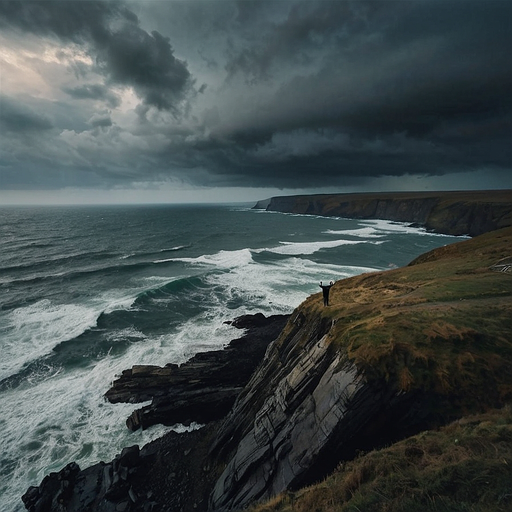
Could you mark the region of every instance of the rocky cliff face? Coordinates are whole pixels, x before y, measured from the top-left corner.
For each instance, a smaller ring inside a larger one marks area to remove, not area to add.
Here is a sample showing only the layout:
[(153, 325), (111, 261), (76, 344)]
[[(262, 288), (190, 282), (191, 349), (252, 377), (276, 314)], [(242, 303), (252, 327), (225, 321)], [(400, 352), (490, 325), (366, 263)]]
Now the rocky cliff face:
[(363, 219), (383, 219), (401, 222), (417, 223), (431, 230), (445, 234), (477, 236), (486, 232), (512, 225), (512, 190), (492, 191), (412, 193), (382, 193), (290, 196), (274, 197), (268, 200), (258, 202), (255, 208), (262, 208), (270, 211)]
[[(344, 352), (334, 350), (329, 334), (331, 325), (297, 312), (291, 321), (293, 326), (289, 334), (271, 347), (262, 366), (220, 429), (212, 450), (213, 455), (220, 456), (236, 447), (235, 452), (217, 483), (212, 495), (211, 504), (213, 509), (239, 509), (256, 500), (267, 499), (287, 489), (300, 487), (322, 478), (342, 460), (352, 459), (356, 448), (378, 445), (389, 434), (385, 426), (379, 433), (375, 423), (388, 424), (392, 417), (399, 431), (400, 420), (405, 418), (404, 404), (412, 400), (384, 382), (369, 382)], [(410, 417), (406, 426), (411, 427)]]

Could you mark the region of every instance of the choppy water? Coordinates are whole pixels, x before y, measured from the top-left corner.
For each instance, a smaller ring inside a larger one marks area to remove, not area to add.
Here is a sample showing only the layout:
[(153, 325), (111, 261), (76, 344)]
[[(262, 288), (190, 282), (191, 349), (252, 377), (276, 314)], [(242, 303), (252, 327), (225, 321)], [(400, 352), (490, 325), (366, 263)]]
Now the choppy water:
[(169, 429), (156, 426), (144, 432), (130, 433), (124, 423), (134, 406), (104, 402), (103, 396), (116, 374), (135, 364), (183, 363), (196, 352), (219, 348), (241, 333), (223, 322), (245, 313), (289, 313), (309, 295), (319, 291), (318, 282), (336, 280), (361, 273), (404, 265), (423, 252), (453, 242), (457, 238), (430, 234), (407, 225), (380, 221), (361, 221), (270, 213), (241, 206), (184, 206), (0, 208), (0, 510), (11, 512), (25, 509), (20, 498), (29, 485), (37, 485), (45, 475), (75, 460), (83, 467), (111, 458), (125, 446), (146, 443)]

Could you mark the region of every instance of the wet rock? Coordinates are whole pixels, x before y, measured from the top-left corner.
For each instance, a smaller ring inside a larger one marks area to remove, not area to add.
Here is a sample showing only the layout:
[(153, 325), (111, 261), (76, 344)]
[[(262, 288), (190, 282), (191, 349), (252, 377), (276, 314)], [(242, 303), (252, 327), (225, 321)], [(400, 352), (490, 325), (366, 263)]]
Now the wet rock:
[(170, 364), (164, 367), (139, 365), (123, 372), (105, 396), (111, 403), (124, 402), (133, 403), (150, 400), (151, 404), (133, 412), (127, 420), (127, 426), (130, 430), (145, 429), (152, 425), (160, 423), (171, 426), (177, 423), (188, 425), (193, 422), (202, 424), (220, 419), (228, 413), (237, 397), (261, 360), (270, 342), (277, 337), (286, 323), (288, 315), (276, 315), (266, 318), (262, 313), (236, 318), (231, 325), (247, 331), (242, 337), (232, 341), (225, 349), (198, 354), (181, 366)]
[(124, 449), (111, 463), (106, 464), (101, 462), (82, 471), (74, 461), (58, 473), (52, 473), (43, 479), (39, 487), (31, 487), (22, 498), (27, 509), (31, 512), (81, 512), (90, 510), (106, 512), (116, 512), (120, 510), (132, 510), (131, 504), (135, 503), (136, 494), (131, 485), (135, 474), (134, 470), (143, 462), (138, 445)]

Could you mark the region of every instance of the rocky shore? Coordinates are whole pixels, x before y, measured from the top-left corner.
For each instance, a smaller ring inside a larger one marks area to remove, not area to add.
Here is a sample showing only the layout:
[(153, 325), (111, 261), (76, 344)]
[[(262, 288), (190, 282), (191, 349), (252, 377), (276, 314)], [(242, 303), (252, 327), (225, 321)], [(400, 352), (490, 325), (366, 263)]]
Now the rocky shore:
[[(135, 412), (128, 421), (129, 428), (145, 428), (152, 423), (205, 422), (205, 427), (182, 435), (171, 433), (143, 447), (128, 447), (112, 461), (81, 470), (75, 463), (46, 477), (39, 486), (30, 488), (22, 499), (29, 511), (210, 511), (238, 510), (325, 479), (341, 462), (353, 459), (356, 454), (396, 443), (425, 430), (439, 427), (461, 417), (502, 407), (512, 401), (512, 281), (507, 269), (512, 253), (512, 228), (506, 228), (431, 251), (402, 268), (360, 275), (337, 282), (331, 290), (331, 305), (324, 308), (320, 293), (307, 298), (289, 318), (254, 315), (234, 323), (248, 330), (222, 352), (198, 355), (183, 366), (135, 367), (123, 373), (107, 393), (108, 400), (137, 402), (151, 398), (153, 403)], [(495, 468), (498, 480), (508, 481), (510, 459)], [(490, 499), (494, 510), (506, 510), (505, 490), (502, 495)], [(449, 486), (436, 490), (438, 496), (451, 492)], [(350, 502), (352, 493), (343, 498)]]
[(288, 319), (288, 315), (276, 315), (266, 318), (262, 313), (237, 318), (231, 324), (235, 327), (248, 330), (243, 337), (232, 341), (222, 350), (199, 353), (182, 365), (169, 364), (164, 367), (152, 366), (135, 366), (131, 369), (125, 370), (104, 396), (112, 403), (124, 402), (135, 403), (152, 400), (151, 404), (134, 411), (127, 420), (127, 427), (131, 430), (144, 429), (158, 423), (170, 426), (177, 424), (206, 423), (222, 418), (229, 412), (236, 398), (247, 383), (256, 366), (262, 359), (269, 343), (277, 337)]
[(270, 342), (277, 338), (288, 319), (288, 315), (274, 315), (267, 318), (261, 313), (239, 317), (230, 324), (245, 331), (241, 337), (231, 341), (223, 350), (199, 353), (183, 365), (151, 366), (137, 366), (123, 372), (106, 394), (106, 398), (113, 403), (120, 402), (135, 403), (152, 399), (152, 404), (134, 412), (127, 420), (127, 426), (133, 430), (160, 422), (166, 425), (204, 423), (209, 424), (199, 430), (177, 434), (172, 431), (141, 449), (136, 445), (126, 448), (110, 463), (101, 462), (83, 470), (75, 463), (71, 463), (60, 471), (46, 476), (38, 487), (31, 487), (22, 498), (27, 509), (34, 512), (65, 511), (69, 512), (98, 511), (111, 512), (128, 511), (207, 510), (209, 496), (217, 475), (208, 458), (209, 448), (216, 434), (216, 421), (225, 416), (263, 357)]

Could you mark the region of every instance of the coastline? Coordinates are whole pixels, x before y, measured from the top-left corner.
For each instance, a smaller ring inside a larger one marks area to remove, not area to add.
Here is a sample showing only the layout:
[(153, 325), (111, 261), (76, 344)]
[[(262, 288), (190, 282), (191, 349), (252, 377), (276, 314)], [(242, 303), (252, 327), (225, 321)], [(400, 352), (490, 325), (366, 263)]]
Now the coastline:
[(485, 191), (421, 192), (396, 192), (306, 195), (278, 196), (257, 202), (254, 208), (285, 213), (297, 213), (330, 217), (334, 216), (356, 219), (381, 219), (402, 222), (407, 222), (419, 225), (430, 231), (450, 235), (462, 235), (477, 236), (486, 232), (512, 225), (512, 190), (490, 190)]
[[(369, 321), (373, 318), (388, 318), (387, 313), (421, 307), (423, 299), (437, 304), (440, 296), (419, 298), (417, 290), (429, 290), (434, 286), (428, 279), (419, 288), (403, 284), (401, 275), (411, 279), (423, 265), (427, 273), (445, 268), (450, 281), (460, 286), (461, 275), (473, 280), (483, 275), (494, 287), (490, 297), (486, 283), (475, 297), (457, 289), (449, 301), (478, 301), (482, 295), (503, 308), (508, 304), (510, 295), (508, 276), (489, 269), (498, 263), (510, 244), (512, 233), (507, 229), (475, 241), (481, 260), (465, 264), (474, 250), (458, 249), (459, 243), (436, 250), (419, 257), (406, 268), (360, 276), (339, 282), (333, 292), (333, 302), (347, 301), (350, 296), (358, 312), (320, 308), (319, 294), (312, 295), (295, 311), (285, 327), (266, 351), (261, 364), (237, 398), (234, 406), (224, 418), (211, 419), (206, 428), (183, 435), (167, 435), (141, 449), (132, 447), (107, 464), (102, 463), (81, 471), (71, 465), (45, 479), (39, 487), (31, 488), (26, 495), (27, 509), (34, 510), (44, 501), (48, 510), (57, 510), (63, 500), (70, 510), (87, 510), (86, 506), (102, 504), (102, 510), (163, 510), (170, 505), (172, 510), (234, 510), (279, 493), (271, 475), (285, 475), (291, 488), (300, 487), (322, 477), (318, 467), (332, 465), (350, 457), (349, 452), (332, 452), (332, 443), (348, 442), (339, 438), (340, 418), (361, 423), (363, 417), (349, 418), (343, 411), (353, 401), (370, 400), (363, 409), (365, 415), (381, 422), (409, 419), (400, 432), (400, 439), (417, 429), (440, 425), (462, 414), (461, 410), (438, 412), (425, 418), (425, 405), (439, 395), (427, 396), (416, 391), (408, 394), (405, 401), (396, 398), (397, 382), (385, 387), (385, 392), (375, 395), (375, 388), (358, 381), (362, 371), (370, 381), (382, 384), (379, 376), (355, 357), (357, 347), (333, 352), (333, 340), (338, 340), (346, 318), (358, 317), (362, 336), (367, 337), (371, 331)], [(313, 421), (333, 430), (326, 438), (326, 444), (311, 452), (308, 472), (302, 473), (296, 469), (305, 463), (293, 457), (306, 440), (311, 445), (312, 437), (304, 433), (304, 424)], [(357, 441), (360, 447), (374, 447), (392, 438), (378, 435), (370, 427)], [(332, 391), (317, 395), (321, 382), (337, 382), (336, 389), (351, 386), (352, 392), (342, 392), (343, 400)], [(316, 403), (330, 411), (337, 404), (334, 417), (310, 409), (307, 396), (315, 396)], [(379, 407), (370, 406), (376, 397), (393, 411), (395, 417), (383, 416)], [(382, 305), (377, 316), (363, 308), (360, 312), (360, 305), (376, 303), (377, 297)], [(407, 393), (407, 375), (393, 375)], [(439, 333), (446, 343), (454, 343), (453, 332)], [(494, 404), (504, 404), (506, 395), (491, 395)], [(480, 406), (459, 395), (469, 409)], [(371, 300), (361, 292), (365, 289), (376, 296)], [(80, 502), (77, 496), (88, 497), (89, 505)], [(505, 385), (507, 377), (500, 374), (500, 385)], [(282, 460), (291, 461), (287, 470), (282, 466)], [(436, 277), (435, 283), (446, 281), (447, 277)], [(90, 485), (91, 479), (97, 483), (93, 489)], [(175, 455), (171, 465), (167, 459)], [(443, 406), (449, 407), (450, 398)]]

